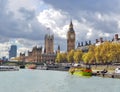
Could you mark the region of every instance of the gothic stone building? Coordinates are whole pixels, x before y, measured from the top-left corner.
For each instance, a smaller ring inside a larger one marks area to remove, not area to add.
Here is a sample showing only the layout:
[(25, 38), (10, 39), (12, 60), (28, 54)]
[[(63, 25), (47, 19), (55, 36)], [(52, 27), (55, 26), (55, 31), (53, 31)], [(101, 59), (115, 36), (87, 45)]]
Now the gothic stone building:
[(21, 61), (32, 62), (41, 62), (42, 51), (42, 47), (38, 47), (37, 46), (33, 47), (32, 51), (28, 51), (28, 56), (25, 56), (25, 54), (21, 54), (20, 52), (20, 57)]
[(19, 57), (20, 55), (20, 61), (25, 61), (25, 53), (20, 53)]
[(44, 38), (45, 43), (44, 48), (44, 54), (42, 54), (42, 60), (43, 62), (47, 62), (51, 61), (54, 62), (55, 60), (56, 54), (54, 52), (54, 36), (52, 35), (47, 35), (49, 34), (45, 35), (45, 40)]
[(55, 36), (51, 35), (46, 34), (45, 37), (44, 42), (45, 40), (45, 46), (44, 44), (45, 48), (44, 46), (45, 50), (45, 53), (50, 54), (54, 53), (54, 37)]
[(71, 51), (73, 49), (74, 51), (75, 47), (75, 30), (74, 32), (72, 21), (71, 22), (69, 26), (69, 29), (67, 33), (67, 52)]
[(25, 54), (20, 53), (20, 57), (21, 61), (32, 62), (42, 62), (51, 61), (55, 61), (56, 55), (56, 53), (54, 53), (54, 36), (52, 35), (45, 35), (45, 39), (44, 40), (45, 42), (44, 53), (42, 53), (42, 47), (36, 47), (38, 46), (33, 47), (32, 51), (28, 51), (28, 56), (25, 56)]

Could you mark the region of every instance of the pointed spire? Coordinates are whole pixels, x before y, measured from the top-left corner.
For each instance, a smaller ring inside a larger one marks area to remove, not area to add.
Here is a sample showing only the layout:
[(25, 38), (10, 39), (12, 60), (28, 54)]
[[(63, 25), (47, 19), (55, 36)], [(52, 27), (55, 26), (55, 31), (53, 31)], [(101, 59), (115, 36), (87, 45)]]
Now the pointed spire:
[(78, 47), (80, 47), (80, 43), (78, 41)]
[(60, 45), (58, 45), (58, 50), (60, 50)]
[(60, 53), (60, 45), (58, 45), (58, 48), (57, 53)]
[(73, 26), (72, 19), (69, 26), (69, 28), (73, 28)]
[(89, 40), (89, 45), (91, 45), (91, 40)]
[(46, 48), (44, 48), (44, 53), (46, 53)]

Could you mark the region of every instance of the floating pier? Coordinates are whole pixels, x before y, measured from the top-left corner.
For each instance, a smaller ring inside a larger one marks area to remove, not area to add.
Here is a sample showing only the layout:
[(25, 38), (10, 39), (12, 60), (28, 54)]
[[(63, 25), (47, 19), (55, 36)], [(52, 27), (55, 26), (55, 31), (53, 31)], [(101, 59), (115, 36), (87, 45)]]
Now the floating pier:
[(96, 76), (108, 78), (116, 78), (120, 79), (120, 74), (118, 73), (108, 73), (110, 72), (106, 73), (101, 73), (95, 72), (94, 71), (93, 76)]
[(19, 69), (19, 67), (17, 66), (0, 66), (0, 71), (18, 71)]

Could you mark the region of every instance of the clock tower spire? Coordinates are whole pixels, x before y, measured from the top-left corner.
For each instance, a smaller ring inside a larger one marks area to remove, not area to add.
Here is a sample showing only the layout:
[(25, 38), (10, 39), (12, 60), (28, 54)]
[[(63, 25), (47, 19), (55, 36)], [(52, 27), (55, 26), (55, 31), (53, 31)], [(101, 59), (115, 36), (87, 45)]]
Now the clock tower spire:
[(75, 49), (75, 32), (73, 28), (73, 25), (72, 20), (71, 20), (67, 34), (67, 52), (68, 52)]
[(71, 22), (69, 26), (69, 30), (70, 28), (73, 29), (72, 19)]

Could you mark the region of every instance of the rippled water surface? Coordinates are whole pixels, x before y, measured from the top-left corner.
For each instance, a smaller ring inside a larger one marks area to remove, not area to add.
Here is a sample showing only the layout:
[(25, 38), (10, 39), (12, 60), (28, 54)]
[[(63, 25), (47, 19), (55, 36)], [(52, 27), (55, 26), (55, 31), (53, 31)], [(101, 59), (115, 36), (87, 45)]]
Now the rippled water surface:
[(85, 78), (82, 77), (82, 78), (70, 75), (69, 73), (60, 71), (56, 71), (34, 70), (30, 70), (24, 69), (26, 70), (12, 71), (0, 72), (0, 92), (120, 92), (120, 79), (104, 78), (97, 77)]

